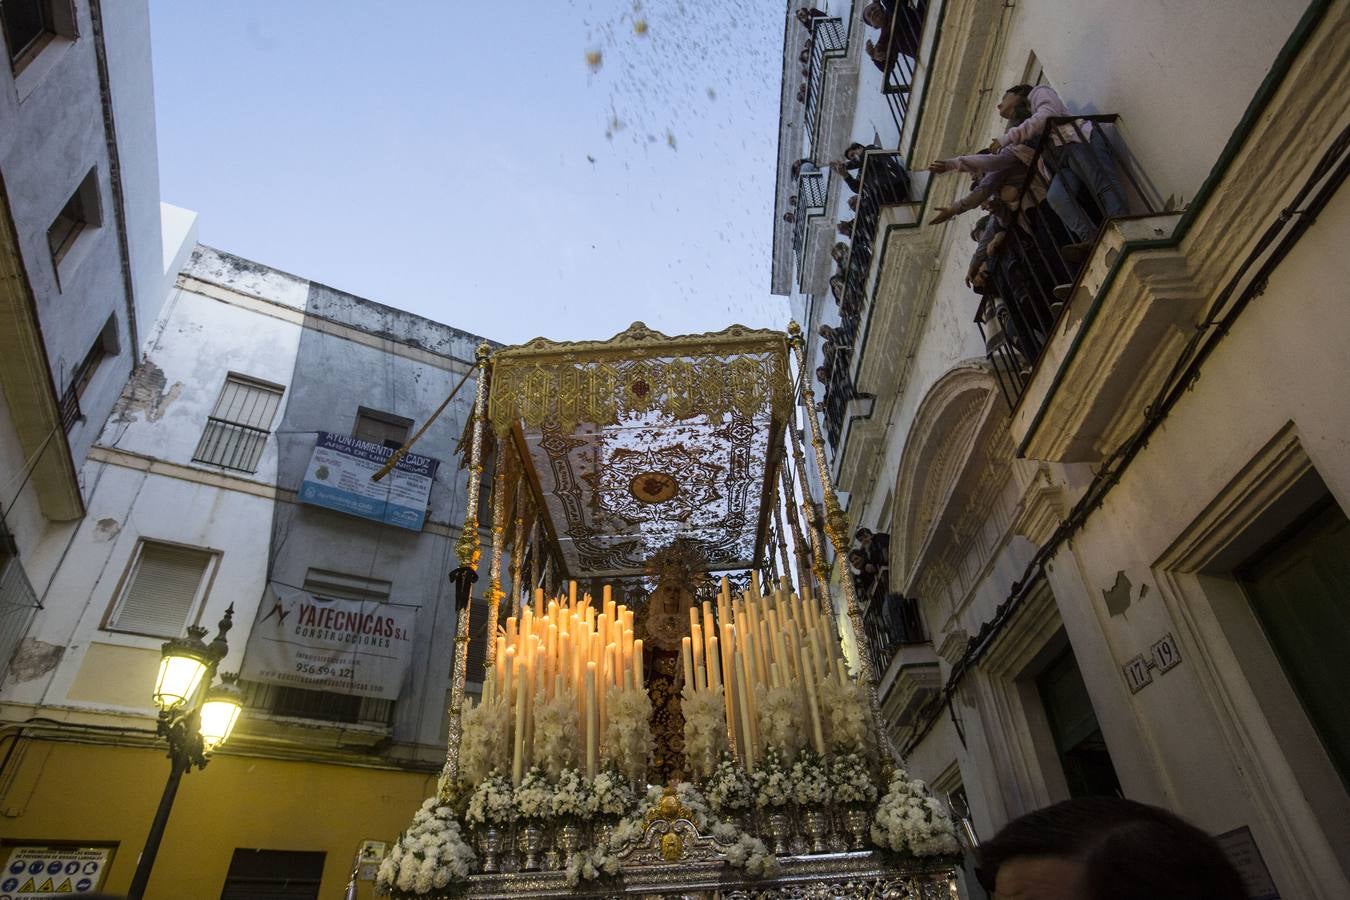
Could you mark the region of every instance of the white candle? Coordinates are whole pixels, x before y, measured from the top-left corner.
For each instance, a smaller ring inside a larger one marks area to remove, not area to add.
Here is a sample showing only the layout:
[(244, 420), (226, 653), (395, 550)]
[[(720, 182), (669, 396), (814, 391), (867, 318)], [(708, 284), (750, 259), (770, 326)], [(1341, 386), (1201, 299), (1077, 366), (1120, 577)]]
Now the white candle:
[(596, 772), (598, 712), (596, 694), (596, 668), (594, 662), (588, 661), (586, 665), (585, 683), (586, 699), (586, 756), (587, 778), (595, 779)]
[[(805, 678), (804, 682), (808, 704), (808, 708), (812, 726), (812, 734), (814, 747), (817, 753), (823, 755), (825, 751), (825, 745), (817, 696), (815, 681), (811, 678)], [(802, 662), (805, 669), (806, 660), (803, 650)]]
[(699, 625), (693, 624), (691, 634), (691, 645), (693, 661), (694, 689), (701, 691), (707, 688), (705, 680), (706, 674), (704, 666), (704, 644), (702, 636), (702, 630)]
[(634, 639), (633, 644), (634, 676), (635, 686), (639, 690), (645, 690), (644, 679), (643, 639)]
[(685, 687), (685, 690), (692, 694), (695, 688), (695, 684), (693, 670), (693, 660), (691, 650), (691, 639), (685, 636), (682, 640), (682, 652)]
[(513, 783), (518, 785), (523, 777), (524, 757), (524, 742), (526, 727), (526, 708), (527, 680), (525, 676), (525, 666), (523, 661), (517, 661), (515, 675), (516, 686), (515, 735), (513, 753), (512, 773)]

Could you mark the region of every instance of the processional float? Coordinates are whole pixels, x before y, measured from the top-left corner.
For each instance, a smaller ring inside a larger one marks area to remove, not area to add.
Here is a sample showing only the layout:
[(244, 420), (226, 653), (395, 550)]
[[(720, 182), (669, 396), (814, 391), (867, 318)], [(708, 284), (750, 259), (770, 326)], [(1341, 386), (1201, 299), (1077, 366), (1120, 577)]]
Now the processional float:
[[(918, 782), (908, 779), (882, 721), (858, 600), (847, 572), (832, 586), (826, 541), (837, 559), (847, 554), (847, 523), (831, 484), (809, 381), (792, 375), (803, 368), (801, 334), (733, 327), (721, 332), (670, 338), (637, 323), (609, 341), (564, 343), (541, 339), (495, 352), (479, 347), (477, 393), (465, 454), (469, 478), (466, 520), (457, 548), (465, 588), (481, 563), (479, 493), (485, 458), (493, 457), (483, 690), (477, 701), (465, 699), (471, 605), (458, 614), (446, 763), (437, 787), (379, 867), (377, 887), (398, 897), (645, 896), (955, 898), (958, 848), (948, 811)], [(805, 406), (813, 474), (793, 419), (798, 400)], [(837, 619), (842, 612), (857, 637), (846, 656)]]

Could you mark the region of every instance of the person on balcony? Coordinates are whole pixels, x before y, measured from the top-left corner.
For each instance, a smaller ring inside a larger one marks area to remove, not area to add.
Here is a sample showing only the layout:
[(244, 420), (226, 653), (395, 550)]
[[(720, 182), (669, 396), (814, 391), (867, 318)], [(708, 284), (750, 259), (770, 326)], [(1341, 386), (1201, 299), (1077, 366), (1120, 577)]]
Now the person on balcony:
[(796, 11), (795, 16), (800, 23), (809, 30), (812, 29), (815, 20), (823, 18), (829, 18), (828, 14), (814, 7), (801, 8)]
[(794, 162), (790, 168), (790, 175), (792, 179), (799, 179), (801, 175), (819, 173), (821, 170), (818, 165), (808, 158), (803, 158)]
[[(1074, 263), (1081, 260), (1090, 249), (1097, 227), (1077, 203), (1076, 194), (1085, 187), (1093, 195), (1103, 219), (1127, 215), (1128, 210), (1104, 134), (1090, 122), (1078, 120), (1049, 129), (1051, 146), (1042, 148), (1042, 155), (1052, 157), (1054, 172), (1047, 191), (1047, 201), (1078, 242), (1063, 249), (1067, 262)], [(1032, 144), (1045, 133), (1049, 120), (1071, 115), (1054, 89), (1048, 85), (1019, 84), (1007, 89), (997, 107), (1000, 117), (1021, 120), (995, 139), (989, 149), (996, 152), (1011, 145)]]
[(861, 598), (870, 598), (875, 587), (878, 571), (877, 567), (867, 559), (866, 553), (858, 549), (852, 549), (848, 555), (848, 560), (854, 580), (855, 590)]
[(889, 567), (889, 548), (890, 536), (886, 533), (874, 533), (866, 527), (859, 527), (854, 534), (860, 548), (867, 556), (868, 560), (874, 564), (878, 570)]
[(850, 253), (850, 244), (844, 241), (840, 241), (835, 243), (831, 251), (831, 257), (841, 270), (846, 268)]
[(883, 74), (888, 73), (901, 55), (914, 59), (917, 55), (928, 0), (899, 0), (898, 9), (894, 9), (895, 3), (871, 2), (863, 9), (862, 17), (865, 24), (880, 31), (877, 41), (868, 40), (865, 44), (865, 52)]

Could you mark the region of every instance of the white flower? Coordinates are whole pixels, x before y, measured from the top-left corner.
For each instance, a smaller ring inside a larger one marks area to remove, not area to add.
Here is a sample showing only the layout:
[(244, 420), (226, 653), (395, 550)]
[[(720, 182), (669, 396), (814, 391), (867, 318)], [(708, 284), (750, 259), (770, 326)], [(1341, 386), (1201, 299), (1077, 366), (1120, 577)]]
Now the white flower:
[(579, 731), (577, 698), (574, 692), (565, 689), (548, 700), (543, 693), (536, 694), (534, 709), (534, 728), (535, 758), (541, 760), (549, 776), (555, 779), (561, 775), (564, 769), (576, 766), (579, 760), (579, 743), (577, 739)]
[(706, 786), (707, 796), (712, 808), (720, 813), (748, 809), (754, 801), (754, 789), (749, 776), (742, 767), (728, 755), (724, 755)]
[(684, 728), (685, 750), (686, 759), (694, 772), (701, 777), (706, 778), (711, 775), (721, 756), (725, 753), (727, 742), (724, 697), (722, 692), (714, 689), (694, 690), (687, 686), (683, 697), (681, 710), (685, 720)]
[(835, 756), (830, 765), (830, 779), (835, 799), (838, 803), (873, 803), (877, 796), (877, 787), (872, 777), (867, 761), (859, 753), (842, 753)]
[(467, 783), (476, 784), (486, 778), (495, 764), (510, 757), (510, 710), (507, 704), (500, 700), (489, 700), (467, 708), (462, 713), (462, 731), (459, 749), (459, 769), (461, 778)]
[(901, 770), (893, 778), (875, 813), (871, 833), (873, 842), (882, 847), (919, 856), (953, 854), (959, 851), (953, 824), (943, 806), (928, 794), (922, 782), (908, 779)]
[(532, 767), (526, 774), (517, 788), (514, 795), (515, 810), (521, 818), (533, 820), (547, 819), (552, 813), (553, 792), (541, 770), (537, 767)]
[(755, 804), (761, 808), (775, 808), (787, 805), (791, 800), (791, 786), (787, 771), (783, 767), (782, 760), (776, 747), (771, 745), (766, 748), (764, 758), (753, 774), (752, 779), (755, 790)]
[(609, 687), (606, 697), (607, 726), (604, 734), (603, 753), (605, 760), (611, 763), (632, 782), (644, 781), (651, 753), (652, 737), (650, 722), (652, 711), (650, 699), (646, 691)]
[(802, 696), (797, 686), (782, 685), (768, 688), (761, 684), (758, 689), (758, 721), (761, 738), (766, 746), (776, 748), (785, 760), (792, 761), (804, 744), (806, 732), (802, 707)]
[(792, 767), (790, 774), (792, 800), (802, 807), (822, 806), (830, 802), (832, 795), (829, 778), (824, 759), (813, 751), (804, 749)]
[(873, 742), (870, 712), (866, 689), (852, 679), (842, 682), (836, 678), (827, 678), (819, 684), (820, 706), (826, 720), (832, 745), (841, 752), (867, 753)]
[(466, 822), (473, 825), (491, 824), (504, 824), (512, 820), (514, 812), (514, 796), (511, 784), (505, 776), (495, 770), (478, 783), (470, 797), (465, 817)]

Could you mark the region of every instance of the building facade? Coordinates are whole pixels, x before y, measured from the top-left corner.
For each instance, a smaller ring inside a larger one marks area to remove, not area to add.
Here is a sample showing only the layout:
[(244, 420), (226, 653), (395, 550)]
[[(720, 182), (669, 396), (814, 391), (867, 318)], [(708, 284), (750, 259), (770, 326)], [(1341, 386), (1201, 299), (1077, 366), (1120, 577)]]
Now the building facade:
[(0, 42), (6, 58), (0, 68), (0, 387), (0, 653), (0, 665), (5, 665), (47, 590), (84, 502), (78, 473), (89, 449), (120, 392), (137, 354), (139, 336), (166, 296), (146, 4), (136, 2), (112, 5), (68, 0), (37, 0), (0, 6)]
[[(221, 671), (242, 672), (246, 709), (233, 737), (205, 770), (184, 780), (146, 896), (250, 896), (284, 880), (301, 896), (334, 896), (345, 889), (362, 842), (392, 840), (433, 787), (445, 756), (447, 701), (456, 613), (449, 573), (458, 563), (453, 547), (464, 521), (466, 479), (453, 455), (474, 399), (476, 337), (198, 244), (148, 336), (145, 350), (81, 468), (87, 509), (5, 682), (0, 708), (15, 737), (4, 775), (0, 834), (8, 843), (63, 842), (112, 849), (105, 889), (126, 889), (168, 768), (153, 728), (150, 694), (163, 642), (192, 625), (211, 627), (231, 608), (234, 625)], [(301, 649), (276, 671), (259, 635), (278, 633), (277, 615), (304, 617), (306, 608), (388, 616), (404, 634), (386, 654), (401, 657), (375, 686), (307, 675), (304, 648), (313, 628), (284, 631)], [(415, 515), (397, 519), (318, 491), (355, 459), (384, 458), (421, 428), (461, 382), (459, 391), (413, 449), (435, 461), (428, 487), (409, 503)], [(370, 895), (370, 882), (358, 880), (359, 896)]]
[[(985, 839), (1018, 814), (1073, 796), (1113, 793), (1173, 809), (1217, 837), (1241, 861), (1254, 896), (1335, 897), (1350, 891), (1350, 723), (1336, 695), (1346, 680), (1347, 598), (1350, 415), (1341, 397), (1350, 319), (1343, 307), (1346, 137), (1346, 69), (1347, 4), (1336, 2), (1198, 5), (900, 0), (892, 4), (833, 4), (804, 24), (787, 8), (773, 280), (808, 334), (808, 370), (832, 462), (853, 525), (877, 534), (852, 574), (866, 598), (864, 644), (877, 662), (884, 713), (910, 768), (968, 810), (976, 832)], [(1008, 147), (996, 180), (983, 181), (993, 159), (954, 159)]]

